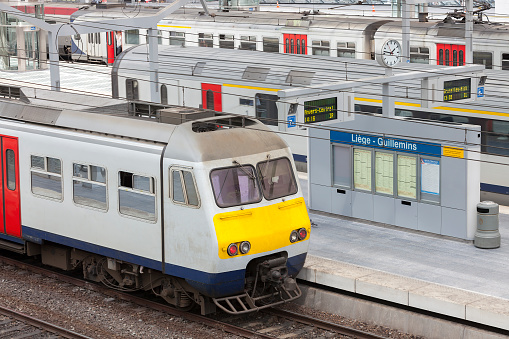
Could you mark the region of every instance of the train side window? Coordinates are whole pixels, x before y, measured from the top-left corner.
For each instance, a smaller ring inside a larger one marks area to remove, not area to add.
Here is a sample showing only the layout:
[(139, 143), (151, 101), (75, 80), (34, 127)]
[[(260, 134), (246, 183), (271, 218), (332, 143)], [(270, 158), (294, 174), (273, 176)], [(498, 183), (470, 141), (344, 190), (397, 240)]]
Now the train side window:
[(464, 64), (464, 53), (461, 49), (459, 52), (459, 66), (463, 66)]
[(93, 43), (92, 44), (94, 43), (94, 38), (93, 33), (89, 33), (91, 34), (88, 34), (88, 39), (89, 43)]
[(186, 205), (195, 207), (199, 207), (199, 199), (196, 186), (195, 180), (193, 175), (191, 171), (180, 169), (175, 169), (171, 168), (171, 197), (174, 203)]
[(256, 49), (256, 36), (241, 36), (240, 39), (241, 40), (240, 43), (239, 49), (244, 50), (250, 50), (255, 51)]
[(474, 51), (473, 54), (473, 63), (476, 64), (484, 65), (487, 69), (492, 69), (493, 67), (493, 56), (491, 52), (478, 52)]
[(502, 70), (509, 70), (509, 53), (502, 53)]
[(156, 221), (156, 199), (154, 178), (135, 174), (130, 172), (119, 171), (119, 182), (118, 186), (119, 202), (119, 210), (120, 214), (150, 221)]
[(7, 188), (10, 190), (14, 191), (16, 188), (16, 180), (15, 159), (15, 154), (13, 150), (11, 149), (7, 149), (6, 152), (6, 164), (7, 172), (6, 170)]
[(305, 39), (302, 39), (301, 42), (301, 54), (305, 55), (306, 53), (307, 55), (306, 50), (306, 43)]
[(168, 100), (167, 87), (166, 85), (162, 84), (160, 89), (161, 97), (161, 104), (168, 104)]
[(439, 49), (439, 59), (438, 61), (439, 65), (444, 65), (444, 51), (443, 49)]
[(107, 201), (106, 168), (102, 167), (75, 163), (73, 165), (73, 200), (76, 204), (94, 208), (106, 211), (108, 206)]
[(410, 47), (410, 62), (412, 63), (416, 63), (429, 64), (429, 48), (421, 47)]
[(453, 50), (453, 66), (458, 66), (458, 52), (457, 50)]
[(337, 45), (337, 56), (340, 57), (351, 58), (355, 58), (355, 50), (356, 46), (355, 42), (338, 42)]
[(290, 49), (289, 40), (290, 39), (286, 38), (285, 43), (285, 53), (291, 53)]
[(107, 45), (110, 46), (112, 45), (112, 40), (111, 38), (112, 32), (107, 32), (106, 37)]
[(329, 41), (317, 40), (313, 40), (312, 43), (312, 54), (315, 55), (320, 55), (329, 56), (330, 54), (330, 43)]
[(138, 84), (137, 80), (131, 79), (126, 79), (126, 99), (131, 100), (137, 100), (139, 99), (138, 88)]
[(163, 44), (163, 31), (161, 30), (157, 30), (157, 32), (158, 44), (161, 45)]
[(101, 33), (96, 33), (96, 39), (95, 37), (96, 41), (96, 44), (100, 44), (101, 42)]
[(201, 33), (200, 32), (198, 38), (199, 46), (202, 47), (208, 47), (212, 48), (213, 46), (213, 34)]
[(185, 46), (185, 33), (183, 32), (170, 31), (169, 34), (170, 32), (169, 44), (172, 45)]
[(63, 197), (62, 188), (61, 160), (55, 158), (31, 155), (31, 190), (34, 195), (45, 197), (61, 201)]
[(219, 47), (222, 48), (230, 49), (234, 49), (234, 36), (232, 35), (224, 34), (220, 34), (219, 37)]
[(279, 51), (279, 39), (277, 38), (272, 38), (264, 37), (263, 40), (263, 51), (266, 52), (271, 52), (278, 53)]
[(300, 54), (300, 39), (297, 39), (296, 42), (296, 54)]
[(294, 39), (290, 39), (290, 49), (289, 53), (293, 54), (295, 53), (294, 48)]
[(445, 51), (445, 65), (448, 66), (450, 65), (450, 51), (451, 50), (447, 49)]
[(279, 97), (276, 95), (257, 93), (255, 96), (255, 106), (256, 118), (260, 119), (264, 124), (269, 125), (278, 126), (278, 109), (276, 103)]
[(126, 30), (125, 33), (125, 43), (128, 44), (140, 44), (139, 31), (138, 29), (133, 29), (135, 30)]

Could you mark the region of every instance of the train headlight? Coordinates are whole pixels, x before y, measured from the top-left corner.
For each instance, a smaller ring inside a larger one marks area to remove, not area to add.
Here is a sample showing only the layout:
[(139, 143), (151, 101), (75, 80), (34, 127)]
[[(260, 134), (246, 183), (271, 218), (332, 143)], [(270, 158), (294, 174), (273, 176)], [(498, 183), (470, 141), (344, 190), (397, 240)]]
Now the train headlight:
[(298, 236), (299, 240), (304, 240), (307, 236), (307, 230), (304, 228), (300, 228), (298, 232)]
[(249, 252), (251, 248), (251, 246), (249, 242), (247, 241), (243, 241), (240, 245), (240, 252), (243, 254), (245, 254)]
[(293, 230), (291, 233), (290, 238), (290, 242), (293, 243), (297, 241), (299, 236), (298, 235), (297, 231)]
[(238, 248), (237, 244), (233, 243), (228, 246), (227, 251), (229, 256), (234, 256), (238, 254)]

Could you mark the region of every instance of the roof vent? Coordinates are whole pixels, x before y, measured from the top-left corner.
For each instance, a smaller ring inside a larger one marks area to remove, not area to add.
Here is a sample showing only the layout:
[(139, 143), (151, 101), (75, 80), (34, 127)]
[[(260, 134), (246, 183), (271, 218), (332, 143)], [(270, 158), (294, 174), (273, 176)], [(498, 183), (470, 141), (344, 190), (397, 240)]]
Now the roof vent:
[(313, 79), (315, 72), (303, 71), (291, 70), (288, 74), (285, 82), (288, 84), (293, 85), (310, 85)]
[(207, 118), (213, 117), (215, 114), (215, 112), (210, 110), (205, 110), (194, 108), (187, 108), (176, 106), (159, 110), (159, 118), (161, 123), (166, 123), (175, 125), (179, 125), (189, 121)]
[(201, 75), (202, 72), (206, 64), (206, 62), (197, 62), (195, 66), (193, 68), (192, 73), (193, 77), (195, 75)]
[(246, 80), (265, 81), (270, 70), (270, 68), (255, 67), (249, 66), (247, 66), (242, 76), (242, 79)]

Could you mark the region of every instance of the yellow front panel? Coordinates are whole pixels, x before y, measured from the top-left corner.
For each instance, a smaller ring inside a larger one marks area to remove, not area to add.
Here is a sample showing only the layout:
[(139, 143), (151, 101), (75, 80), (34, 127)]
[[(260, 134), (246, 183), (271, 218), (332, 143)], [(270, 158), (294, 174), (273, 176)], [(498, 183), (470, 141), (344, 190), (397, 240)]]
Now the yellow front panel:
[[(247, 255), (256, 254), (275, 250), (290, 245), (290, 235), (291, 231), (304, 227), (308, 232), (308, 236), (304, 241), (309, 240), (310, 230), (310, 222), (303, 197), (290, 200), (285, 202), (277, 203), (267, 206), (224, 213), (218, 214), (214, 216), (214, 222), (219, 250), (219, 258), (224, 259), (232, 258), (227, 253), (227, 247), (232, 243), (239, 243), (243, 241), (249, 241), (251, 244), (251, 249)], [(237, 256), (241, 256), (240, 251)]]

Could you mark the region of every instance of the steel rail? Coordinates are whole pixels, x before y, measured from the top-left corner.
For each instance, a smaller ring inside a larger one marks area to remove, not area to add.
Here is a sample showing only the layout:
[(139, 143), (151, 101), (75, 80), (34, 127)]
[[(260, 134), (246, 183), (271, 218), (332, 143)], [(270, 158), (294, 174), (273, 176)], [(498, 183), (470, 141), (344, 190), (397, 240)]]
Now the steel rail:
[(92, 339), (92, 338), (75, 332), (53, 324), (47, 322), (30, 316), (8, 308), (6, 307), (0, 306), (0, 314), (7, 316), (7, 317), (15, 319), (25, 324), (28, 324), (35, 327), (40, 328), (46, 331), (66, 338), (73, 339)]
[(292, 312), (284, 310), (274, 308), (267, 310), (261, 311), (275, 316), (281, 317), (314, 327), (330, 331), (344, 335), (353, 337), (357, 339), (388, 339), (385, 337), (359, 330), (346, 326), (337, 324), (330, 322), (306, 316)]
[(37, 266), (18, 261), (4, 256), (0, 256), (0, 263), (8, 264), (28, 271), (50, 277), (80, 287), (110, 296), (121, 300), (126, 301), (171, 315), (181, 317), (187, 320), (200, 323), (207, 326), (221, 330), (236, 335), (247, 338), (251, 338), (274, 339), (274, 337), (263, 334), (219, 321), (200, 315), (179, 310), (171, 306), (148, 300), (119, 291), (114, 290), (104, 286), (94, 283), (85, 281), (81, 279), (72, 277)]

